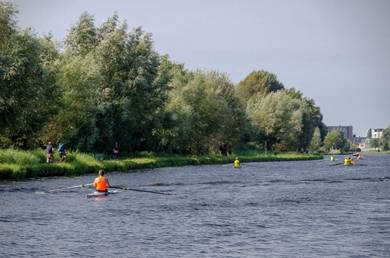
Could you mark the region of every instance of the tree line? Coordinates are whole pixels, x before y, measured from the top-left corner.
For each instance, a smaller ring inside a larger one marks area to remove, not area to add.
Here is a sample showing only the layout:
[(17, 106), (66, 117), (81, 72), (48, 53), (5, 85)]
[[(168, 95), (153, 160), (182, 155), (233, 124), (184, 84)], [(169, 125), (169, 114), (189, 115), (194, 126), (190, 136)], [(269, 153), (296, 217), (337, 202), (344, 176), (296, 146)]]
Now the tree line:
[(109, 152), (117, 141), (122, 151), (131, 152), (146, 150), (150, 151), (189, 154), (230, 153), (235, 149), (265, 148), (277, 151), (319, 150), (327, 132), (320, 109), (312, 100), (293, 88), (286, 88), (277, 78), (275, 74), (262, 70), (254, 71), (235, 86), (226, 74), (213, 71), (189, 70), (182, 65), (174, 62), (167, 56), (161, 55), (154, 50), (152, 35), (139, 28), (131, 29), (115, 13), (98, 27), (92, 15), (84, 12), (70, 29), (64, 41), (59, 44), (50, 36), (39, 36), (28, 29), (21, 30), (16, 24), (17, 9), (10, 2), (0, 2), (0, 107), (0, 147), (35, 148), (48, 142), (65, 143), (71, 148), (91, 152)]

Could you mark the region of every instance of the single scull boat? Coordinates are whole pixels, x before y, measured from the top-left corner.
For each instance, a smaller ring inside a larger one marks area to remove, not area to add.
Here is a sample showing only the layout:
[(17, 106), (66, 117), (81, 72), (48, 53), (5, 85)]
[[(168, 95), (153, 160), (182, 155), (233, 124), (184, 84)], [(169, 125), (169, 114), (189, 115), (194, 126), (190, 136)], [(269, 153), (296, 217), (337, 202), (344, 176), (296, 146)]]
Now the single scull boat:
[(122, 191), (116, 190), (110, 190), (107, 192), (100, 192), (96, 191), (92, 193), (88, 194), (87, 193), (87, 198), (99, 197), (106, 196), (113, 194), (115, 194), (120, 192)]

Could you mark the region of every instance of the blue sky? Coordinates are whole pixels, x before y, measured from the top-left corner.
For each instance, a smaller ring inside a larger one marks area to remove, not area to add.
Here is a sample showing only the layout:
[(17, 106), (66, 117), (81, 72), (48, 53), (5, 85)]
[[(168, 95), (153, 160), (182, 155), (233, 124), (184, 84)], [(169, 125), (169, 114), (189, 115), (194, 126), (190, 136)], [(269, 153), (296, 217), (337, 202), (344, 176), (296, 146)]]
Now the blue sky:
[(276, 74), (286, 87), (294, 87), (302, 91), (304, 95), (313, 98), (320, 107), (327, 125), (353, 125), (355, 134), (365, 136), (369, 128), (385, 127), (390, 126), (390, 79), (390, 0), (243, 0), (239, 1), (205, 0), (192, 1), (168, 0), (161, 1), (153, 0), (132, 1), (74, 0), (61, 1), (51, 0), (14, 0), (19, 10), (18, 23), (21, 28), (32, 27), (37, 34), (52, 33), (57, 40), (63, 40), (69, 29), (83, 11), (94, 14), (97, 26), (116, 11), (122, 20), (126, 20), (130, 29), (140, 25), (144, 30), (153, 34), (156, 50), (161, 54), (168, 54), (175, 62), (184, 63), (188, 69), (210, 69), (227, 73), (236, 84), (253, 70), (267, 70)]

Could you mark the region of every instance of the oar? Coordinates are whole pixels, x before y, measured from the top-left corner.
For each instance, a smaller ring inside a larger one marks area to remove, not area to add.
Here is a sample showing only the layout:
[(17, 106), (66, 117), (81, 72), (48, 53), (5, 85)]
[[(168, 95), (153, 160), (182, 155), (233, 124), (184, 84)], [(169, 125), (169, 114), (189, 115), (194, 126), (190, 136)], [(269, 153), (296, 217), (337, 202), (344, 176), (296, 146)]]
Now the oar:
[(333, 166), (342, 165), (344, 163), (335, 163), (337, 164), (332, 164), (328, 166)]
[(81, 188), (85, 187), (90, 186), (93, 184), (91, 183), (89, 184), (84, 184), (73, 186), (61, 188), (49, 190), (46, 192), (54, 192), (68, 190), (77, 188)]
[(133, 191), (142, 192), (158, 194), (167, 195), (171, 195), (173, 194), (161, 192), (155, 191), (146, 190), (138, 189), (129, 188), (125, 187), (117, 186), (110, 186), (110, 188), (117, 189)]

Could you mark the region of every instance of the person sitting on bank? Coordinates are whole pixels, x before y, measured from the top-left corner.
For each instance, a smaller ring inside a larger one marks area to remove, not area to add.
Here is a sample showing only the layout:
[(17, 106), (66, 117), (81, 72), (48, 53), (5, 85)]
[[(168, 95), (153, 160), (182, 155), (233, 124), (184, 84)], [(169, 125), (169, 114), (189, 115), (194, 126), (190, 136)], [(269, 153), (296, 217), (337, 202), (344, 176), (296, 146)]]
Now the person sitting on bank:
[(54, 152), (53, 147), (51, 141), (49, 141), (46, 149), (47, 159), (47, 163), (51, 163), (53, 159), (53, 150)]
[(104, 176), (105, 172), (103, 170), (99, 170), (98, 177), (96, 178), (95, 179), (92, 185), (95, 187), (96, 191), (99, 192), (108, 192), (108, 190), (110, 186), (108, 179)]
[(59, 144), (58, 153), (59, 151), (60, 161), (63, 162), (66, 160), (66, 151), (65, 144)]
[(236, 157), (234, 163), (234, 168), (240, 168), (240, 162), (238, 158), (239, 157)]

